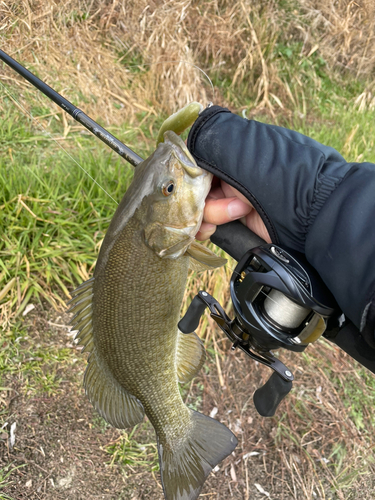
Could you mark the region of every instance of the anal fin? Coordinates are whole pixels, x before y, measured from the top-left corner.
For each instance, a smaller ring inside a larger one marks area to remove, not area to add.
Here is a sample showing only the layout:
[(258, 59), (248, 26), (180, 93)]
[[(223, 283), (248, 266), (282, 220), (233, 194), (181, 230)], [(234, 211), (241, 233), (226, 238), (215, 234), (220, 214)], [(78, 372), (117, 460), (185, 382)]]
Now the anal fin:
[(177, 375), (180, 383), (186, 383), (190, 381), (202, 367), (205, 360), (206, 355), (204, 346), (202, 342), (195, 332), (188, 334), (184, 334), (178, 330), (177, 357)]
[(119, 384), (105, 365), (105, 361), (101, 361), (95, 347), (88, 360), (88, 365), (85, 372), (84, 381), (85, 392), (88, 398), (94, 407), (103, 418), (114, 427), (121, 429), (134, 426), (142, 421), (144, 417), (144, 410), (142, 405), (139, 400), (128, 392)]

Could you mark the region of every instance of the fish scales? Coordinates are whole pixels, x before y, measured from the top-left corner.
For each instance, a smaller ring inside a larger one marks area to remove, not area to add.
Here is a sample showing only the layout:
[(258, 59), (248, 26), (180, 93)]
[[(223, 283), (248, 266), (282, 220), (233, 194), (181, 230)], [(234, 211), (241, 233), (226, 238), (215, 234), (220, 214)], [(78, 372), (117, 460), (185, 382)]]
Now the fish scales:
[(211, 269), (222, 265), (226, 261), (195, 242), (194, 238), (202, 219), (205, 199), (210, 188), (212, 175), (198, 167), (181, 139), (170, 130), (164, 134), (165, 140), (150, 157), (138, 166), (132, 183), (118, 207), (102, 244), (93, 278), (82, 284), (72, 294), (71, 309), (75, 314), (71, 323), (78, 331), (76, 338), (90, 354), (84, 380), (86, 394), (101, 416), (115, 427), (124, 428), (136, 425), (147, 415), (156, 431), (162, 484), (166, 500), (193, 500), (197, 498), (207, 476), (218, 463), (232, 452), (238, 442), (231, 431), (218, 421), (190, 409), (183, 403), (177, 383), (191, 380), (203, 364), (205, 355), (203, 344), (194, 332), (188, 335), (181, 334), (177, 328), (189, 267)]
[[(148, 210), (141, 206), (126, 226), (111, 251), (111, 258), (106, 265), (106, 274), (95, 276), (93, 310), (93, 319), (95, 327), (95, 339), (98, 352), (111, 367), (112, 373), (122, 386), (141, 401), (148, 417), (158, 433), (159, 439), (167, 432), (172, 436), (179, 434), (180, 425), (189, 425), (189, 413), (178, 391), (175, 353), (177, 346), (176, 325), (179, 319), (179, 312), (184, 293), (190, 257), (184, 255), (177, 260), (159, 258), (153, 251), (143, 244), (140, 224)], [(166, 416), (163, 403), (166, 399), (170, 399), (173, 409), (173, 415)], [(150, 377), (154, 379), (151, 387), (149, 381)]]

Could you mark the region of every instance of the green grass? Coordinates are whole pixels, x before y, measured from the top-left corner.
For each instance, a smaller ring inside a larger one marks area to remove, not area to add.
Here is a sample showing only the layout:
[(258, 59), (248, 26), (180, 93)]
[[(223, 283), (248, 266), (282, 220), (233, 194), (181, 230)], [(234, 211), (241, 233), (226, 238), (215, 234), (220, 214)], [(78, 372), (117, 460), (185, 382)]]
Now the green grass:
[(7, 380), (11, 379), (21, 381), (24, 388), (29, 394), (42, 393), (48, 396), (54, 394), (60, 387), (60, 385), (63, 380), (60, 374), (63, 364), (70, 362), (72, 357), (71, 349), (60, 347), (53, 342), (53, 336), (47, 332), (43, 334), (43, 342), (38, 343), (28, 335), (28, 332), (22, 321), (18, 320), (10, 328), (3, 332), (1, 340), (0, 361), (0, 372), (5, 379), (0, 381), (0, 385), (7, 385)]
[[(34, 130), (32, 124), (9, 104), (0, 119), (0, 142), (2, 146), (0, 156), (0, 223), (2, 238), (0, 242), (0, 291), (14, 277), (17, 281), (19, 294), (8, 292), (6, 299), (11, 295), (11, 306), (21, 313), (29, 300), (42, 298), (55, 304), (62, 301), (59, 296), (68, 297), (68, 287), (72, 288), (87, 278), (89, 269), (94, 265), (100, 243), (116, 208), (116, 203), (108, 196), (49, 138)], [(132, 169), (113, 153), (108, 153), (102, 145), (90, 137), (76, 135), (73, 140), (63, 144), (70, 153), (101, 186), (119, 203), (132, 177)], [(59, 293), (52, 293), (58, 289)]]
[[(118, 464), (130, 469), (138, 466), (145, 467), (149, 470), (154, 471), (159, 471), (158, 455), (156, 443), (150, 442), (143, 443), (143, 439), (139, 432), (139, 426), (135, 426), (130, 432), (123, 432), (121, 436), (114, 442), (109, 444), (106, 448), (107, 453), (112, 456), (111, 457), (110, 465)], [(151, 425), (147, 423), (148, 424), (142, 424), (142, 432), (151, 431)], [(147, 436), (151, 432), (146, 432)]]
[[(372, 430), (375, 426), (375, 416), (373, 409), (375, 406), (375, 376), (365, 369), (360, 367), (357, 369), (358, 380), (352, 379), (348, 379), (342, 387), (344, 406), (349, 409), (349, 414), (356, 427), (363, 433), (372, 435)], [(334, 383), (338, 385), (340, 382), (337, 378)], [(364, 398), (364, 388), (366, 391), (366, 398)]]
[(13, 482), (10, 479), (10, 477), (14, 471), (22, 467), (24, 467), (24, 465), (19, 466), (15, 467), (14, 468), (12, 464), (7, 465), (7, 466), (0, 469), (0, 500), (14, 500), (13, 497), (12, 497), (1, 491)]
[(132, 73), (138, 73), (147, 71), (148, 65), (146, 64), (142, 55), (134, 46), (131, 50), (125, 49), (127, 50), (122, 50), (117, 52), (118, 60), (126, 69)]
[(200, 411), (200, 408), (203, 402), (203, 396), (204, 388), (203, 384), (193, 379), (193, 381), (183, 384), (179, 384), (179, 390), (182, 398), (187, 407), (195, 411)]

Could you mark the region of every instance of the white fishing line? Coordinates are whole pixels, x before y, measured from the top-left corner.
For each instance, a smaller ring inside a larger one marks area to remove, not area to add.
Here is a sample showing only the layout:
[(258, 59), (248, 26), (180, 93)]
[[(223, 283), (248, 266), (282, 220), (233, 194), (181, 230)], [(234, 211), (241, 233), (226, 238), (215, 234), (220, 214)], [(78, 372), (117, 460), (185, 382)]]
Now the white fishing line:
[(108, 196), (112, 199), (115, 204), (118, 205), (118, 202), (98, 183), (79, 163), (61, 144), (60, 142), (55, 139), (49, 131), (42, 126), (35, 117), (33, 117), (32, 113), (27, 110), (12, 94), (4, 85), (0, 80), (0, 84), (11, 99), (13, 99), (24, 113), (30, 117), (36, 125), (54, 141), (68, 156), (95, 184)]
[(172, 60), (168, 61), (164, 61), (148, 63), (132, 64), (128, 64), (125, 66), (126, 68), (131, 67), (137, 67), (148, 66), (164, 64), (170, 64), (183, 63), (191, 66), (200, 71), (208, 81), (211, 87), (212, 91), (212, 101), (214, 101), (215, 97), (215, 89), (211, 79), (210, 78), (205, 71), (195, 64), (188, 61), (182, 60)]

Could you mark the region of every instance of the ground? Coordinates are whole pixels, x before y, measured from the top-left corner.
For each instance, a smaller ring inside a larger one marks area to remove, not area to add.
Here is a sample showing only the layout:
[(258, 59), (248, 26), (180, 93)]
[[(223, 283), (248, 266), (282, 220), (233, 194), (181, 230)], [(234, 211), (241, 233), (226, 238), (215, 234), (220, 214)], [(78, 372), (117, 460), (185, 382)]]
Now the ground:
[[(65, 352), (65, 360), (56, 366), (49, 365), (56, 382), (52, 390), (41, 392), (35, 388), (24, 371), (18, 376), (8, 377), (2, 399), (4, 422), (1, 438), (1, 455), (0, 468), (4, 473), (14, 470), (2, 484), (0, 498), (40, 500), (85, 500), (90, 499), (161, 500), (163, 496), (156, 465), (155, 436), (149, 421), (139, 425), (133, 435), (110, 427), (96, 413), (84, 395), (82, 382), (85, 360), (73, 342), (66, 327), (69, 319), (67, 315), (38, 306), (25, 317), (25, 339), (20, 341), (26, 353), (29, 343), (53, 352), (57, 349)], [(308, 411), (313, 414), (314, 422), (306, 418), (299, 443), (297, 429), (302, 423), (293, 417), (296, 401), (306, 399), (312, 388), (299, 382), (288, 402), (283, 402), (275, 417), (266, 419), (257, 415), (252, 402), (253, 391), (265, 381), (270, 372), (238, 353), (229, 351), (226, 342), (217, 337), (210, 339), (215, 343), (218, 356), (209, 348), (207, 364), (190, 388), (183, 388), (183, 395), (188, 404), (207, 415), (211, 414), (231, 428), (238, 438), (239, 444), (235, 451), (210, 475), (201, 493), (202, 498), (264, 499), (268, 498), (284, 500), (311, 498), (370, 500), (375, 483), (369, 469), (353, 476), (347, 487), (342, 487), (326, 464), (333, 461), (329, 454), (338, 434), (359, 443), (356, 427), (348, 421), (346, 427), (334, 420), (324, 422), (328, 415), (316, 403), (311, 404)], [(295, 374), (297, 379), (304, 379), (309, 368), (300, 363)], [(14, 448), (10, 448), (10, 425), (16, 423)], [(318, 398), (330, 398), (321, 387)], [(299, 363), (294, 356), (288, 356), (284, 361)], [(304, 405), (297, 410), (304, 419)], [(362, 442), (362, 448), (357, 447), (358, 452), (363, 454), (365, 448)], [(352, 459), (348, 453), (341, 460), (345, 463), (347, 458)]]

